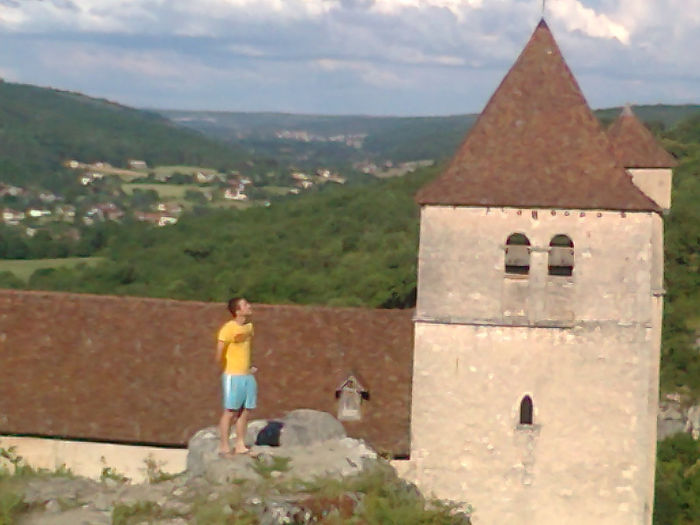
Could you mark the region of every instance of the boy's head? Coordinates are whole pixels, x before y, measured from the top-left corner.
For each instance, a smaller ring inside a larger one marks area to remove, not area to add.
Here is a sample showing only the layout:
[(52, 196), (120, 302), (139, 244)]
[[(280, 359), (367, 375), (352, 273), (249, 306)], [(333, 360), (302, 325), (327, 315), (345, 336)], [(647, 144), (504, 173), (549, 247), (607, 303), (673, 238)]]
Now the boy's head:
[(236, 316), (237, 314), (248, 315), (252, 312), (251, 306), (245, 298), (241, 297), (234, 297), (228, 301), (228, 309), (232, 316)]

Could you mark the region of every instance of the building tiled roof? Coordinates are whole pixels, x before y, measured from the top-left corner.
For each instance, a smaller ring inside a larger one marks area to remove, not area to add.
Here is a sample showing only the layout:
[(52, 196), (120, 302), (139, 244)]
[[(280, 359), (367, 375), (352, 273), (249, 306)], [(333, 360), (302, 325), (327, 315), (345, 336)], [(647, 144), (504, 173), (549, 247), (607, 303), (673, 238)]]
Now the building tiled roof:
[[(63, 437), (116, 442), (184, 445), (196, 430), (216, 424), (220, 413), (220, 379), (214, 356), (217, 329), (230, 318), (224, 304), (42, 292), (0, 291), (0, 433)], [(254, 305), (254, 363), (258, 365), (259, 399), (253, 418), (276, 418), (296, 408), (313, 408), (337, 415), (336, 387), (352, 372), (360, 375), (370, 395), (363, 403), (362, 421), (344, 423), (349, 435), (364, 439), (380, 451), (406, 457), (409, 452), (410, 414), (413, 344), (412, 310), (384, 310), (273, 305)]]
[(614, 123), (608, 128), (607, 133), (619, 161), (625, 168), (674, 168), (678, 163), (674, 157), (661, 147), (652, 134), (646, 127), (634, 114), (629, 104), (623, 110)]
[(587, 104), (546, 23), (542, 20), (517, 60), (499, 86), (444, 173), (417, 193), (417, 202), (426, 205), (499, 206), (658, 211), (658, 206), (634, 186), (630, 176), (617, 162), (609, 140)]

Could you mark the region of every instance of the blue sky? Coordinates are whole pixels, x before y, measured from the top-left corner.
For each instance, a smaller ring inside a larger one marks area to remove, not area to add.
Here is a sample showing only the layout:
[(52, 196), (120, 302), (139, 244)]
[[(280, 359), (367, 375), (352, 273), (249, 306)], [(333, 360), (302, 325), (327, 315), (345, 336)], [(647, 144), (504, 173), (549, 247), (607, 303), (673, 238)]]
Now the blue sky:
[[(430, 115), (479, 112), (525, 44), (541, 15), (541, 0), (0, 0), (0, 77), (10, 81), (74, 90), (138, 107), (248, 111), (276, 111), (329, 114)], [(547, 0), (546, 18), (590, 104), (596, 108), (632, 103), (700, 103), (700, 0)]]

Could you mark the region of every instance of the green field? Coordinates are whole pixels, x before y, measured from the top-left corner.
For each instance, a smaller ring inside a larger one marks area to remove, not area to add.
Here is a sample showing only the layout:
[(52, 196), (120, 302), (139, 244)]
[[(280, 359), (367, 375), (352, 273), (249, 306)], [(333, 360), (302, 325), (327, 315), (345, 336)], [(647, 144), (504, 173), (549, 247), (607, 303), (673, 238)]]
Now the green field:
[(220, 200), (219, 201), (215, 201), (209, 204), (211, 207), (225, 209), (246, 209), (256, 205), (256, 202), (246, 201)]
[(45, 259), (19, 260), (0, 260), (0, 272), (10, 272), (20, 279), (27, 281), (36, 270), (49, 268), (72, 267), (82, 264), (93, 266), (104, 260), (102, 257), (73, 257), (71, 258)]
[(274, 196), (281, 196), (288, 195), (293, 188), (285, 186), (275, 186), (269, 185), (271, 186), (264, 186), (259, 188), (264, 191), (269, 195)]
[(124, 192), (130, 195), (136, 190), (152, 190), (156, 191), (161, 199), (184, 199), (185, 193), (189, 190), (202, 191), (202, 187), (195, 185), (187, 185), (169, 184), (165, 183), (161, 184), (142, 184), (135, 183), (131, 184), (123, 184), (122, 188)]
[(150, 172), (154, 172), (158, 175), (172, 175), (176, 173), (180, 173), (186, 175), (194, 175), (198, 172), (205, 174), (214, 174), (219, 172), (214, 169), (196, 166), (180, 165), (165, 165), (163, 166), (157, 166), (147, 171)]

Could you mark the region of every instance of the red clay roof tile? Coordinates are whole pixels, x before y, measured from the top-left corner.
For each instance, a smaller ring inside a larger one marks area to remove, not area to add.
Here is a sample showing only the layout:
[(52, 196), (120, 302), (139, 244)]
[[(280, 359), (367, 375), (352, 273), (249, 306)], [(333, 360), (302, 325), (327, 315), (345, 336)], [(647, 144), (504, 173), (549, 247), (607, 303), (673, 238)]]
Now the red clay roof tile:
[(478, 206), (551, 207), (558, 208), (660, 211), (657, 205), (634, 186), (630, 176), (617, 162), (609, 140), (587, 104), (546, 23), (542, 19), (521, 54), (496, 91), (444, 173), (418, 192), (417, 201), (421, 204)]
[[(4, 378), (0, 382), (0, 433), (66, 437), (117, 442), (184, 445), (197, 429), (216, 424), (220, 410), (220, 372), (213, 360), (217, 329), (230, 317), (223, 304), (77, 294), (0, 290), (0, 369)], [(259, 399), (253, 418), (276, 418), (296, 408), (311, 408), (337, 414), (336, 387), (352, 371), (360, 375), (371, 396), (363, 404), (362, 421), (344, 423), (349, 435), (365, 439), (378, 450), (402, 457), (409, 454), (410, 415), (413, 344), (412, 310), (383, 310), (254, 304), (254, 362), (258, 367)]]
[(673, 168), (679, 163), (674, 157), (661, 147), (652, 134), (634, 114), (630, 106), (626, 106), (613, 124), (608, 128), (607, 133), (619, 161), (625, 168)]

